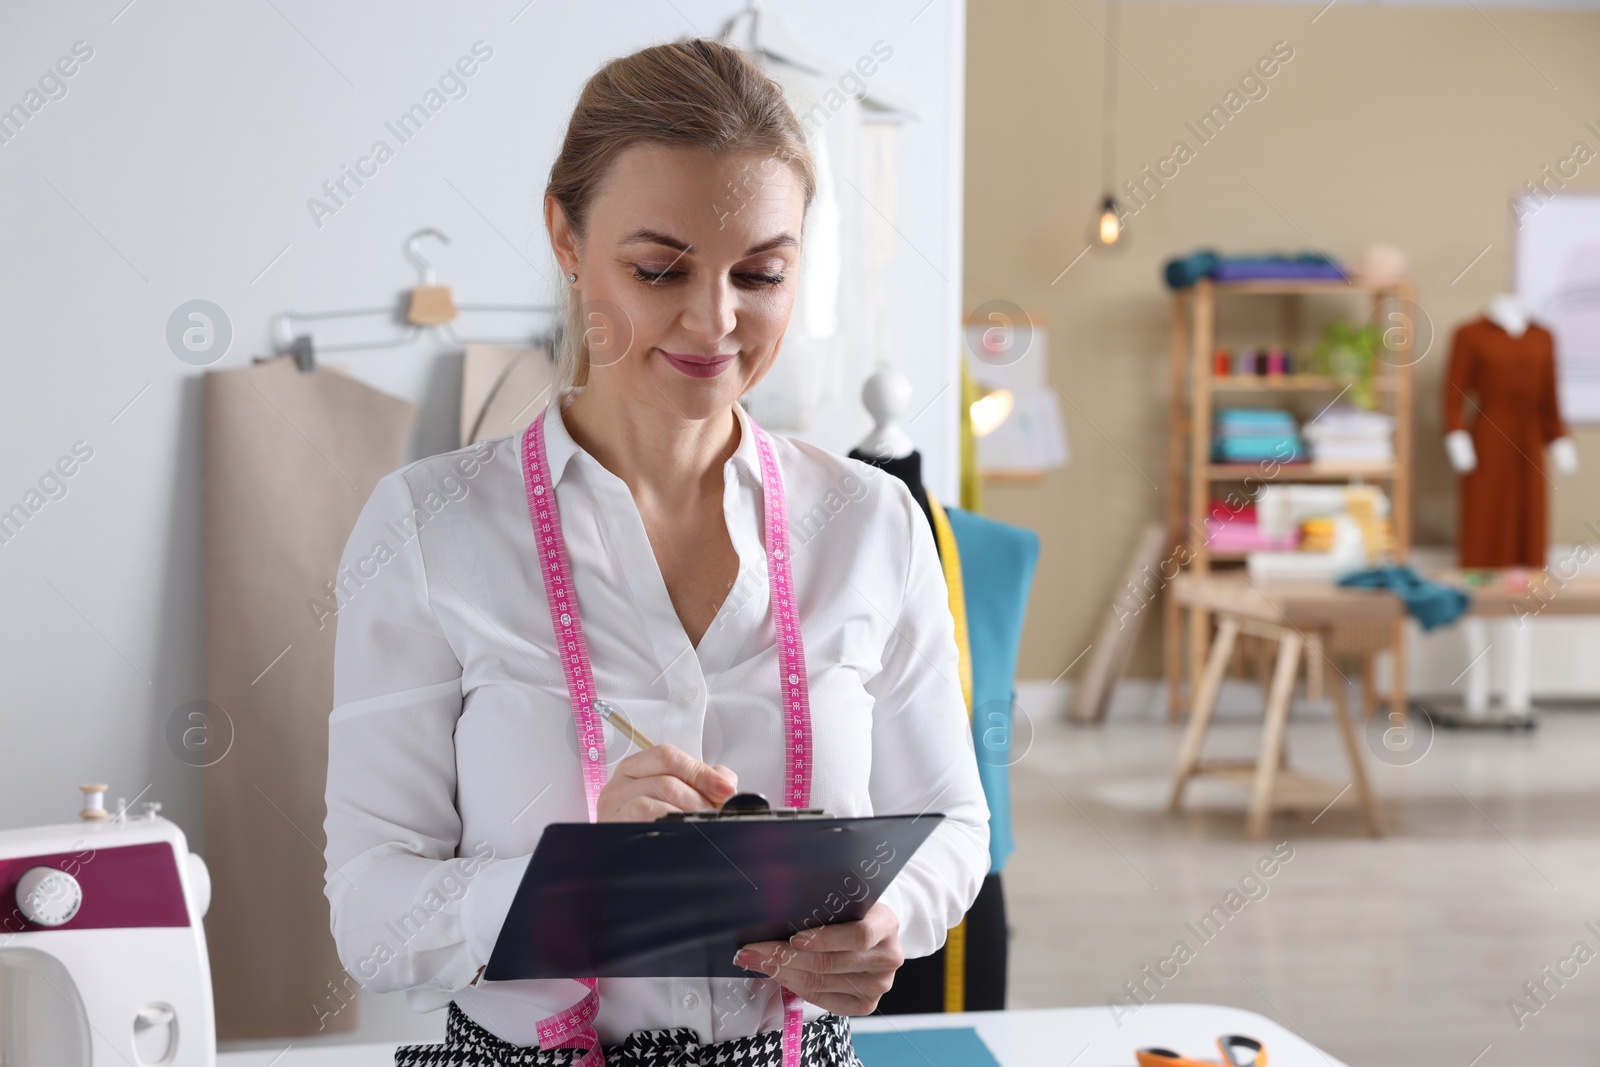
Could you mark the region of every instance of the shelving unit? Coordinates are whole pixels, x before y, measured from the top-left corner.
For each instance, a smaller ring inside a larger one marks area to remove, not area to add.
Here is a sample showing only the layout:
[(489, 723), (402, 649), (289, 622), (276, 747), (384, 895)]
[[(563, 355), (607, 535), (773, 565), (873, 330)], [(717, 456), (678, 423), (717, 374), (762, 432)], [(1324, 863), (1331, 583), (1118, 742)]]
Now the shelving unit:
[[(1269, 482), (1380, 482), (1389, 496), (1396, 557), (1408, 556), (1412, 526), (1413, 350), (1415, 335), (1413, 288), (1408, 280), (1374, 286), (1357, 282), (1284, 280), (1225, 283), (1203, 280), (1190, 289), (1174, 292), (1171, 312), (1167, 518), (1172, 558), (1188, 559), (1187, 571), (1206, 575), (1214, 566), (1242, 563), (1242, 553), (1212, 553), (1203, 534), (1216, 486), (1241, 482), (1252, 491)], [(1386, 463), (1286, 463), (1222, 464), (1211, 462), (1212, 420), (1216, 395), (1320, 396), (1331, 405), (1348, 386), (1337, 378), (1311, 374), (1265, 376), (1213, 375), (1212, 355), (1216, 348), (1218, 298), (1274, 297), (1287, 302), (1283, 346), (1306, 351), (1313, 339), (1301, 335), (1302, 299), (1307, 296), (1342, 296), (1366, 300), (1371, 321), (1382, 321), (1389, 357), (1380, 359), (1374, 389), (1380, 409), (1394, 417), (1394, 461)], [(1166, 597), (1164, 662), (1170, 717), (1182, 715), (1206, 657), (1210, 639), (1210, 615), (1191, 608), (1186, 629), (1179, 604)], [(1396, 640), (1396, 693), (1403, 678), (1403, 647)]]

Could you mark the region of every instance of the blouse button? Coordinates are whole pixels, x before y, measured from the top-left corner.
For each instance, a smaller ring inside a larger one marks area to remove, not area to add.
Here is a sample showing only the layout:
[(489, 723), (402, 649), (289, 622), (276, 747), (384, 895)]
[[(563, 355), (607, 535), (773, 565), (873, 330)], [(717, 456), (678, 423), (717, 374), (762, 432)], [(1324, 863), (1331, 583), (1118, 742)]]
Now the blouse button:
[(693, 993), (686, 993), (682, 999), (682, 1003), (685, 1009), (689, 1010), (693, 1010), (699, 1006), (699, 999), (697, 995)]
[(699, 694), (699, 691), (697, 687), (691, 687), (684, 691), (683, 698), (686, 701), (691, 701), (697, 698)]

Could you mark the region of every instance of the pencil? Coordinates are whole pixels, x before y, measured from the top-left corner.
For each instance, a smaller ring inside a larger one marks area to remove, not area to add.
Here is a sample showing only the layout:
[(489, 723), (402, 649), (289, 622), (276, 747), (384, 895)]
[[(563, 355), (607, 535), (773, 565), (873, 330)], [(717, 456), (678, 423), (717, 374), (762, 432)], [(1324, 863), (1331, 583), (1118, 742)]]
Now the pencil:
[(656, 744), (640, 730), (628, 721), (616, 707), (603, 699), (598, 699), (593, 702), (592, 708), (627, 737), (642, 750), (652, 747)]

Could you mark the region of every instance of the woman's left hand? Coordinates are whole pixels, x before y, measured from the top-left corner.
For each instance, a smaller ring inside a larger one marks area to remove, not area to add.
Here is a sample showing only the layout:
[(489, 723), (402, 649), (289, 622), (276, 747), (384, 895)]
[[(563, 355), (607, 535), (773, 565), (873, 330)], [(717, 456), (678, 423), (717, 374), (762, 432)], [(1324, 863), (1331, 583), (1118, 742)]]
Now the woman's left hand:
[(880, 997), (890, 989), (896, 972), (904, 961), (898, 934), (899, 920), (891, 909), (877, 902), (860, 921), (845, 922), (804, 931), (787, 940), (747, 944), (735, 957), (735, 964), (773, 978), (808, 1001), (838, 1015), (867, 1015), (876, 1009)]

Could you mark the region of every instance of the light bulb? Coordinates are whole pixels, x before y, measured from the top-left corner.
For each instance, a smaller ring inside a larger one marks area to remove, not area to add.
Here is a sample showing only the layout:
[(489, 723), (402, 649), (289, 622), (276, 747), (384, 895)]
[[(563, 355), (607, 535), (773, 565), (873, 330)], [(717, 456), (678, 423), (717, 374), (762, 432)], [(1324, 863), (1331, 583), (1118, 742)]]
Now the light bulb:
[(1107, 246), (1116, 244), (1120, 237), (1122, 228), (1114, 198), (1107, 196), (1104, 201), (1098, 220), (1097, 231), (1099, 243)]
[(969, 409), (973, 433), (975, 437), (983, 437), (997, 429), (1011, 414), (1015, 402), (1014, 395), (1007, 389), (988, 389), (978, 399), (974, 400)]

